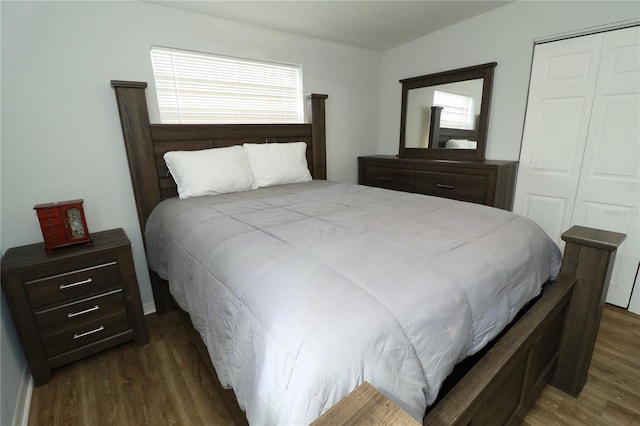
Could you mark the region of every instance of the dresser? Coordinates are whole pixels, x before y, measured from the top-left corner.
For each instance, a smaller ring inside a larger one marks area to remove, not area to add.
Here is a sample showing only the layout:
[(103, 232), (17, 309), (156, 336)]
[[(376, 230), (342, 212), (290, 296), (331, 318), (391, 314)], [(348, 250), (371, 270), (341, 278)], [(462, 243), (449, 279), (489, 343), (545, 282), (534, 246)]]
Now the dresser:
[(45, 251), (43, 243), (34, 244), (8, 249), (2, 259), (2, 288), (35, 383), (39, 386), (49, 381), (53, 369), (134, 339), (139, 346), (149, 342), (131, 251), (130, 242), (122, 228), (92, 234), (90, 243), (66, 247), (51, 251)]
[(441, 160), (410, 158), (400, 158), (396, 156), (375, 155), (359, 157), (358, 184), (396, 190), (436, 196), (488, 205), (506, 210), (512, 209), (517, 162), (513, 161), (487, 160), (470, 161), (456, 160)]

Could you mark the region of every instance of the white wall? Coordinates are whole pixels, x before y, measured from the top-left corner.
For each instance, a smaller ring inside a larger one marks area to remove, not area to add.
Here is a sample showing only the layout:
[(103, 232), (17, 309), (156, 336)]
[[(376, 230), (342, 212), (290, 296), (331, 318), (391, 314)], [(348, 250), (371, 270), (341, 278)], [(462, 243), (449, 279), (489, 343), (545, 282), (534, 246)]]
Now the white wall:
[[(33, 207), (37, 203), (83, 197), (90, 232), (123, 226), (132, 240), (144, 301), (151, 301), (139, 230), (113, 89), (109, 85), (110, 79), (154, 81), (149, 53), (151, 44), (298, 64), (303, 68), (304, 92), (327, 93), (328, 175), (331, 180), (356, 182), (356, 157), (376, 142), (379, 53), (216, 19), (151, 4), (126, 2), (2, 2), (2, 247), (42, 241)], [(159, 121), (154, 89), (152, 84), (147, 91), (152, 122)]]
[[(154, 81), (149, 53), (152, 44), (302, 65), (305, 93), (327, 93), (328, 178), (335, 181), (355, 182), (357, 178), (357, 156), (375, 149), (377, 137), (379, 70), (379, 53), (185, 12), (153, 4), (137, 2), (11, 2), (1, 1), (1, 72), (2, 154), (0, 158), (1, 206), (0, 246), (6, 251), (9, 247), (42, 241), (33, 206), (38, 203), (83, 197), (89, 232), (123, 227), (132, 241), (135, 262), (143, 302), (149, 304), (152, 298), (114, 93), (109, 80)], [(24, 362), (8, 313), (2, 310), (2, 425), (10, 420)], [(159, 121), (153, 84), (147, 89), (152, 123)]]
[(523, 127), (534, 39), (566, 32), (640, 17), (640, 2), (632, 1), (518, 1), (384, 52), (382, 56), (381, 75), (379, 142), (378, 154), (398, 154), (401, 95), (400, 79), (490, 62), (498, 62), (495, 71), (488, 130), (486, 157), (490, 159), (509, 160), (518, 160)]

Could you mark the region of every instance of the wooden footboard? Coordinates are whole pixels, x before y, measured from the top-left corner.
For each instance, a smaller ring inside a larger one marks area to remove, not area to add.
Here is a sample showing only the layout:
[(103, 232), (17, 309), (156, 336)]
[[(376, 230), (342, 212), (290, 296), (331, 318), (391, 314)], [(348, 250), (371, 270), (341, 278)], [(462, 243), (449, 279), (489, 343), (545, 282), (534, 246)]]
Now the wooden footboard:
[(518, 424), (534, 403), (545, 385), (549, 382), (570, 395), (577, 396), (584, 386), (601, 318), (617, 247), (622, 243), (626, 235), (575, 226), (561, 236), (566, 243), (560, 279), (540, 299), (424, 418), (424, 425)]

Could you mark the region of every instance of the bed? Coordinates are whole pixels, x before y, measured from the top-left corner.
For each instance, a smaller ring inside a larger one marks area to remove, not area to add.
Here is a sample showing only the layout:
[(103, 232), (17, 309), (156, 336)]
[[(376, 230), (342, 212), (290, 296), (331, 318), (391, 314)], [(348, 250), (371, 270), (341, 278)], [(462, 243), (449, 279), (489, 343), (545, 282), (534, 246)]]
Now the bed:
[[(564, 234), (566, 245), (561, 274), (554, 273), (553, 250), (528, 221), (488, 207), (387, 190), (326, 182), (324, 107), (325, 94), (307, 97), (309, 123), (284, 125), (150, 125), (145, 96), (145, 83), (112, 81), (116, 94), (141, 228), (149, 228), (145, 241), (156, 306), (159, 313), (177, 306), (189, 312), (205, 359), (238, 423), (308, 423), (367, 379), (425, 424), (518, 423), (547, 381), (576, 396), (584, 384), (615, 250), (624, 236), (575, 226)], [(305, 141), (306, 157), (314, 181), (180, 201), (176, 200), (176, 187), (161, 157), (167, 152), (197, 150), (251, 143)], [(413, 234), (413, 257), (406, 254), (410, 234), (401, 241), (392, 227), (403, 221), (426, 222), (433, 235), (438, 234), (437, 226), (450, 226), (452, 216), (481, 218), (460, 235), (439, 247), (425, 247)], [(491, 250), (503, 267), (484, 278), (481, 287), (467, 279), (486, 267), (484, 262), (461, 262), (450, 255), (452, 246), (467, 254)], [(384, 271), (375, 265), (391, 264), (401, 294), (417, 295), (400, 300), (382, 287)], [(534, 250), (544, 266), (528, 268), (529, 262), (515, 263), (505, 252)], [(420, 273), (434, 274), (443, 285), (427, 291), (418, 285)], [(475, 360), (466, 375), (456, 368), (450, 377), (463, 376), (458, 380), (444, 379), (462, 358)], [(519, 309), (537, 296), (548, 277), (559, 277), (525, 313)], [(490, 298), (506, 302), (504, 310), (478, 309)], [(202, 237), (212, 218), (225, 236)], [(475, 334), (452, 338), (457, 332), (485, 322), (487, 326)], [(403, 206), (405, 219), (381, 215), (392, 206)], [(228, 292), (233, 303), (208, 302), (214, 288), (214, 297)], [(425, 322), (439, 331), (439, 339), (421, 335)], [(448, 301), (426, 306), (435, 293), (450, 293)], [(512, 243), (500, 243), (489, 229), (499, 229)], [(302, 282), (306, 288), (321, 287), (322, 292), (295, 294)], [(467, 294), (476, 291), (485, 301), (467, 302)], [(457, 348), (453, 353), (438, 345), (443, 341)], [(253, 263), (260, 257), (268, 258), (267, 266)], [(379, 251), (371, 238), (387, 244)], [(504, 289), (503, 281), (515, 282), (513, 289)], [(317, 306), (304, 305), (312, 298), (320, 299)], [(375, 312), (375, 316), (352, 315), (356, 312)], [(363, 332), (347, 332), (349, 323)], [(162, 246), (157, 243), (165, 239), (177, 244)], [(418, 370), (418, 375), (404, 374), (404, 369)], [(195, 253), (193, 246), (204, 246), (205, 252)], [(296, 325), (285, 331), (282, 324)], [(303, 352), (317, 357), (298, 357)], [(402, 353), (391, 357), (376, 354)], [(369, 258), (367, 266), (357, 263)]]

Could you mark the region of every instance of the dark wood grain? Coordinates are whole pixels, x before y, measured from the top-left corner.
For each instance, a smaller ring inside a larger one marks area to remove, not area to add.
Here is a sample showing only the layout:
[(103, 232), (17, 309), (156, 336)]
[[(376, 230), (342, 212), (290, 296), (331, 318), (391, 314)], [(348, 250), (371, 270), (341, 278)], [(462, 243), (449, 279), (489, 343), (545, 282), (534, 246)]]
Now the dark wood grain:
[[(545, 339), (547, 335), (553, 336), (555, 327), (561, 322), (576, 279), (564, 277), (520, 319), (447, 395), (441, 402), (425, 416), (424, 425), (465, 425), (477, 420), (482, 424), (480, 420), (495, 416), (501, 411), (502, 417), (496, 424), (516, 423), (536, 399), (537, 394), (546, 383), (555, 366), (559, 341)], [(540, 360), (535, 355), (542, 351), (547, 352), (546, 361), (542, 365), (534, 363)], [(539, 346), (543, 343), (547, 343), (549, 347)]]
[[(422, 158), (456, 160), (481, 160), (485, 159), (486, 138), (492, 90), (494, 69), (498, 63), (490, 63), (473, 66), (400, 80), (402, 90), (399, 156), (403, 158)], [(461, 81), (471, 80), (472, 79), (483, 79), (483, 88), (480, 111), (475, 139), (477, 143), (476, 149), (440, 149), (410, 148), (405, 145), (405, 129), (409, 90), (417, 88)]]
[(397, 405), (388, 399), (368, 382), (365, 382), (346, 397), (310, 425), (315, 426), (349, 426), (366, 425), (393, 426), (397, 425), (416, 426), (421, 425)]
[(624, 309), (609, 305), (605, 305), (598, 335), (586, 384), (577, 399), (568, 395), (552, 385), (547, 385), (538, 399), (523, 421), (523, 426), (538, 426), (559, 425), (576, 426), (591, 425), (598, 426), (621, 425), (636, 425), (640, 423), (640, 317)]
[(444, 197), (464, 201), (479, 203), (508, 210), (512, 208), (517, 166), (517, 162), (509, 161), (486, 160), (480, 161), (444, 161), (440, 160), (400, 158), (395, 156), (373, 155), (358, 158), (359, 166), (359, 183), (364, 185)]
[(30, 408), (29, 425), (118, 425), (122, 426), (203, 425), (225, 426), (233, 423), (191, 339), (191, 335), (179, 312), (174, 311), (165, 315), (151, 315), (146, 318), (149, 324), (150, 344), (140, 347), (129, 342), (71, 364), (60, 367), (46, 385), (34, 388)]
[[(22, 275), (25, 279), (24, 284), (32, 309), (66, 300), (72, 300), (82, 296), (88, 297), (97, 294), (102, 294), (108, 290), (118, 288), (120, 284), (118, 273), (118, 266), (113, 256), (108, 253), (89, 257), (86, 256), (69, 262), (48, 263), (39, 268), (35, 267)], [(80, 284), (61, 290), (60, 286), (70, 285), (85, 282), (84, 284)]]
[(144, 89), (147, 83), (119, 81), (112, 81), (111, 84), (115, 91), (118, 108), (132, 182), (134, 186), (135, 199), (141, 228), (142, 230), (153, 207), (161, 201), (160, 190), (155, 173), (156, 168), (154, 159), (148, 112)]
[(491, 186), (488, 181), (492, 177), (489, 175), (481, 175), (424, 171), (415, 171), (414, 191), (423, 194), (439, 196), (458, 200), (484, 204), (488, 197), (487, 193)]
[(558, 364), (552, 384), (573, 396), (579, 395), (587, 379), (587, 375), (604, 306), (617, 248), (627, 237), (623, 234), (592, 229), (579, 226), (575, 226), (562, 234), (562, 239), (566, 241), (562, 270), (562, 275), (575, 276), (578, 282), (568, 309)]
[[(122, 228), (92, 234), (92, 243), (61, 248), (51, 252), (45, 252), (43, 243), (34, 244), (8, 249), (2, 260), (2, 287), (30, 369), (36, 385), (42, 385), (51, 378), (51, 370), (132, 339), (141, 345), (148, 343), (148, 336), (132, 259), (130, 243)], [(95, 306), (90, 312), (77, 315), (80, 311)]]
[[(607, 287), (614, 261), (616, 249), (624, 239), (624, 235), (606, 231), (574, 227), (563, 233), (563, 239), (571, 240), (565, 248), (560, 279), (540, 299), (439, 403), (425, 418), (425, 424), (459, 425), (476, 424), (518, 424), (535, 401), (548, 381), (572, 396), (578, 396), (585, 384), (601, 317)], [(581, 245), (579, 241), (586, 241), (589, 245)]]
[(313, 140), (310, 169), (313, 177), (316, 179), (327, 179), (326, 166), (326, 121), (325, 102), (329, 95), (321, 94), (311, 94), (307, 96), (307, 114), (309, 121), (312, 126), (312, 140)]

